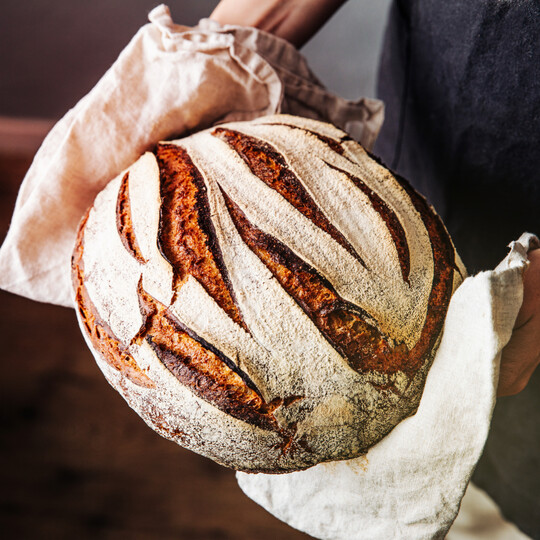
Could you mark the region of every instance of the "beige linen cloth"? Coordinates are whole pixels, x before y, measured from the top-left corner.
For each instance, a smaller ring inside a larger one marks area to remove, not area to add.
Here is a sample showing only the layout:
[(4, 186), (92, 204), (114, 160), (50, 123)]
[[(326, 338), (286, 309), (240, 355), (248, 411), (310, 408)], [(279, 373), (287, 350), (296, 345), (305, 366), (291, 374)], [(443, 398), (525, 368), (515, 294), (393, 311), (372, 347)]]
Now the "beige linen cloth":
[(329, 94), (312, 73), (303, 58), (292, 45), (263, 32), (241, 27), (222, 27), (209, 20), (204, 20), (194, 29), (174, 24), (167, 7), (162, 4), (150, 13), (150, 24), (143, 26), (91, 92), (85, 97), (57, 123), (45, 140), (24, 180), (16, 204), (12, 224), (0, 252), (0, 288), (37, 300), (72, 307), (69, 265), (77, 224), (100, 190), (113, 178), (159, 141), (168, 138), (177, 138), (220, 122), (244, 120), (281, 112), (325, 120), (344, 128), (369, 148), (373, 144), (383, 119), (383, 103), (369, 98), (351, 102)]
[[(150, 12), (150, 23), (142, 27), (97, 85), (53, 128), (37, 154), (21, 188), (8, 235), (0, 250), (0, 288), (37, 300), (71, 307), (70, 259), (79, 220), (104, 185), (160, 140), (176, 138), (223, 121), (244, 120), (280, 111), (329, 121), (343, 128), (369, 148), (375, 140), (384, 116), (381, 102), (367, 98), (351, 103), (328, 93), (311, 72), (302, 56), (288, 43), (253, 29), (225, 26), (204, 20), (194, 29), (173, 24), (167, 7), (162, 5)], [(522, 274), (527, 265), (525, 252), (539, 241), (531, 235), (523, 235), (500, 267), (466, 280), (452, 299), (443, 337), (417, 414), (401, 423), (364, 457), (353, 460), (318, 466), (303, 472), (275, 476), (238, 474), (241, 489), (279, 518), (318, 538), (347, 539), (442, 538), (455, 517), (468, 480), (479, 457), (488, 432), (494, 402), (500, 350), (508, 340), (522, 299)]]

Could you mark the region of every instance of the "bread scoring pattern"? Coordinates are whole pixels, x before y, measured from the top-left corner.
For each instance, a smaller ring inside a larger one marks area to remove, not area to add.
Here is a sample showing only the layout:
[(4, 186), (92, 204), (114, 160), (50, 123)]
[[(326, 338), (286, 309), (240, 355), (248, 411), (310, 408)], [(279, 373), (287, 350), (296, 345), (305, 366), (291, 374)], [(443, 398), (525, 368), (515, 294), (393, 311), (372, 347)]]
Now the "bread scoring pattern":
[[(439, 218), (408, 184), (390, 173), (338, 128), (315, 121), (280, 115), (254, 121), (229, 124), (157, 146), (106, 187), (81, 225), (73, 266), (80, 321), (106, 377), (156, 431), (221, 463), (241, 470), (279, 472), (301, 469), (323, 461), (353, 457), (367, 449), (416, 409), (452, 292), (461, 280), (453, 246)], [(107, 321), (104, 341), (95, 338), (96, 321)], [(113, 354), (109, 342), (118, 344)]]

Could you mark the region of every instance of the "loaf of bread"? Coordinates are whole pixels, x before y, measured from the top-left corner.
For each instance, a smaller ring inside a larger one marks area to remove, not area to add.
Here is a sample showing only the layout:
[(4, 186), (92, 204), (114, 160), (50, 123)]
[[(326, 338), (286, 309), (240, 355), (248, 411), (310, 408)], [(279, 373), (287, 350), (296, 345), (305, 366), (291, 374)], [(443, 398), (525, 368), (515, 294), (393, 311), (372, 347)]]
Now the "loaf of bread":
[(408, 183), (392, 174), (342, 131), (325, 123), (280, 114), (253, 121), (227, 124), (175, 141), (161, 143), (106, 186), (81, 222), (72, 263), (74, 291), (81, 327), (105, 377), (152, 428), (173, 441), (237, 470), (276, 473), (303, 469), (321, 462), (357, 457), (418, 408), (425, 379), (438, 344), (449, 300), (464, 273), (442, 221)]

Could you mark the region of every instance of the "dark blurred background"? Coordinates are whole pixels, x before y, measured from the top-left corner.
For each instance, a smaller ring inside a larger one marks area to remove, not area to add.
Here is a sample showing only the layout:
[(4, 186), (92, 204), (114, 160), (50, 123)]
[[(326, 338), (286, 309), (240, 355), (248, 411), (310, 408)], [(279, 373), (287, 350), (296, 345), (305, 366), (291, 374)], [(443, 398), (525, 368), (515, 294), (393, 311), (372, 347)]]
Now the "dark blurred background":
[[(72, 310), (41, 304), (0, 291), (0, 336), (2, 343), (0, 389), (2, 424), (0, 431), (0, 536), (7, 539), (75, 539), (97, 538), (221, 540), (309, 538), (278, 521), (244, 496), (236, 484), (233, 472), (164, 440), (149, 429), (106, 382), (81, 338)], [(24, 0), (3, 0), (0, 27), (0, 243), (6, 234), (18, 188), (39, 144), (49, 128), (97, 82), (158, 2), (145, 0)], [(329, 88), (347, 98), (374, 95), (375, 71), (389, 1), (350, 0), (303, 50), (315, 72)], [(191, 25), (210, 13), (218, 1), (202, 0), (190, 2), (182, 0), (169, 3), (175, 22)]]

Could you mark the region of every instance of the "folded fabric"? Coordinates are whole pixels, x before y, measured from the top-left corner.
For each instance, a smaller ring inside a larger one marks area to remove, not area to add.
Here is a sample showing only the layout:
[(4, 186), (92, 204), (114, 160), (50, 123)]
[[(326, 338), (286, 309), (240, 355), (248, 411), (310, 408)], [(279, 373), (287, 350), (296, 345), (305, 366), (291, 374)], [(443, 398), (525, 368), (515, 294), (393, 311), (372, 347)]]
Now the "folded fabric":
[(71, 306), (70, 261), (78, 222), (97, 194), (108, 182), (160, 140), (174, 138), (226, 121), (251, 119), (262, 115), (283, 112), (329, 121), (349, 131), (370, 149), (383, 120), (383, 107), (380, 101), (365, 98), (352, 103), (327, 92), (310, 70), (301, 54), (288, 42), (252, 28), (223, 26), (205, 19), (195, 29), (173, 24), (167, 6), (161, 5), (150, 13), (150, 23), (142, 27), (91, 92), (58, 122), (44, 141), (21, 187), (9, 232), (0, 250), (0, 287), (35, 300)]

